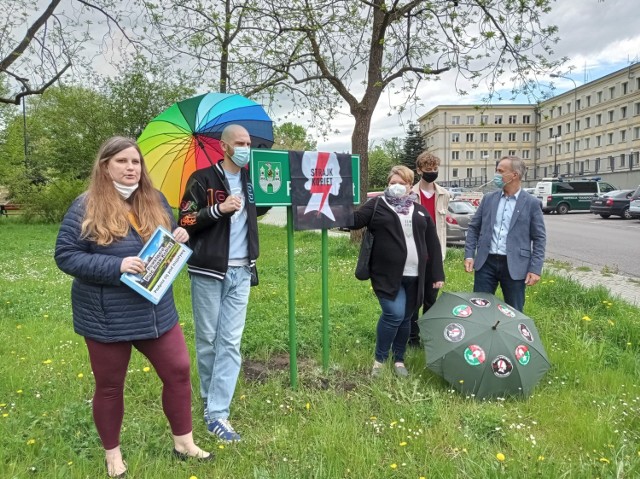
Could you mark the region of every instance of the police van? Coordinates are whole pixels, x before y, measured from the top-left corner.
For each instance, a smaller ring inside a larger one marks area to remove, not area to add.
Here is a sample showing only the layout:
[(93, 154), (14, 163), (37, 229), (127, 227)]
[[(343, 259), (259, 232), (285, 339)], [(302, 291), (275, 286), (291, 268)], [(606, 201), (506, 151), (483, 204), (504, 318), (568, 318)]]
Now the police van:
[(608, 183), (601, 181), (601, 177), (594, 177), (590, 178), (578, 179), (548, 178), (543, 178), (536, 186), (536, 196), (542, 201), (542, 208), (544, 213), (555, 212), (559, 214), (565, 214), (569, 211), (589, 211), (591, 199), (594, 197), (618, 189)]

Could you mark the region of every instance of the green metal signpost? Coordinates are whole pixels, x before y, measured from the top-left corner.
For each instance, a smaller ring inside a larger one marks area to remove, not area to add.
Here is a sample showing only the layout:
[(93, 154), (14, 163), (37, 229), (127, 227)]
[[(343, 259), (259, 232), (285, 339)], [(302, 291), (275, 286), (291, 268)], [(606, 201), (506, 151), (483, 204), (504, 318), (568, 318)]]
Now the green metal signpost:
[[(255, 201), (257, 206), (287, 206), (288, 287), (289, 329), (290, 357), (290, 379), (292, 388), (297, 388), (297, 330), (295, 316), (295, 270), (294, 255), (293, 214), (291, 204), (291, 180), (289, 162), (289, 152), (281, 150), (257, 150), (252, 150), (250, 167), (252, 180), (254, 187)], [(328, 289), (328, 238), (327, 229), (322, 229), (321, 234), (322, 333), (323, 355), (323, 368), (326, 373), (329, 366), (329, 312)], [(352, 171), (354, 204), (360, 204), (360, 170), (359, 163), (360, 159), (358, 155), (352, 155)]]

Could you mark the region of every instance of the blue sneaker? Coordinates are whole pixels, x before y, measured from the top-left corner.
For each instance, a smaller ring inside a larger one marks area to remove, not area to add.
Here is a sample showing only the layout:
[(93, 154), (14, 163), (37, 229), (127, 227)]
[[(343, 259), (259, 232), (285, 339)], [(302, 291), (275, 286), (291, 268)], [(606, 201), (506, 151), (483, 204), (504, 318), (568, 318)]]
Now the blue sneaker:
[(207, 427), (209, 434), (216, 436), (220, 439), (227, 442), (237, 442), (241, 440), (241, 436), (237, 434), (227, 419), (217, 419), (207, 424)]

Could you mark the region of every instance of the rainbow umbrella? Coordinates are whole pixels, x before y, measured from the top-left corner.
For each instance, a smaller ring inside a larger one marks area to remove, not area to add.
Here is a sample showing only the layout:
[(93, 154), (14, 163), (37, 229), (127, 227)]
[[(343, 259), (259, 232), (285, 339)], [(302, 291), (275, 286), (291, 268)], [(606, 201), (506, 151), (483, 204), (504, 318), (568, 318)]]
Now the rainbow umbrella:
[(270, 148), (273, 144), (273, 130), (272, 121), (260, 105), (238, 94), (208, 93), (178, 102), (153, 119), (137, 139), (154, 185), (163, 192), (172, 207), (178, 207), (188, 179), (192, 173), (198, 169), (205, 168), (224, 157), (219, 142), (222, 131), (228, 124), (238, 124), (246, 128), (252, 139), (252, 148)]

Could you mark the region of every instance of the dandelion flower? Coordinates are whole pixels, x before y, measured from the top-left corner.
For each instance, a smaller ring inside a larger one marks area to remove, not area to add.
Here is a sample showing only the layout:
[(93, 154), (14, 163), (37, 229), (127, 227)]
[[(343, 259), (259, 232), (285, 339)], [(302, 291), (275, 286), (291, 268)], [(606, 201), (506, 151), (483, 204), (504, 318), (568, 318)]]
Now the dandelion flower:
[(7, 413), (3, 413), (2, 416), (4, 418), (9, 417), (9, 414)]
[(68, 465), (71, 466), (73, 463), (73, 461), (68, 461)]
[(0, 403), (0, 407), (6, 407), (7, 404), (5, 403)]
[(398, 467), (396, 463), (394, 463), (390, 465), (390, 468), (395, 470)]
[(537, 459), (539, 461), (544, 461), (544, 459), (545, 459), (543, 455), (539, 455)]
[(392, 421), (390, 424), (391, 427), (395, 426), (397, 423), (397, 421)]
[(460, 381), (459, 379), (459, 383), (462, 384), (464, 383), (464, 380), (461, 379)]
[(407, 444), (407, 442), (403, 441), (402, 443), (401, 441), (399, 445), (402, 447), (406, 446)]
[(608, 320), (608, 324), (612, 326), (616, 325), (615, 324), (615, 322), (611, 320)]
[(197, 476), (193, 475), (194, 476), (190, 476), (189, 479), (198, 479)]
[(31, 445), (35, 444), (36, 440), (32, 438), (27, 441), (27, 445)]
[(16, 329), (22, 329), (22, 325), (18, 324), (16, 327)]
[(83, 373), (78, 373), (77, 377), (79, 378), (83, 378), (84, 377)]
[(496, 455), (496, 459), (501, 462), (505, 461), (505, 455), (502, 453), (497, 453)]
[(599, 460), (600, 462), (605, 464), (609, 464), (610, 462), (607, 458), (603, 457), (602, 456)]
[(582, 317), (582, 321), (583, 320), (588, 322), (592, 320), (590, 317), (585, 315), (585, 316)]
[(50, 359), (46, 359), (48, 360), (43, 361), (42, 364), (51, 364), (52, 362), (52, 360)]
[(143, 372), (145, 372), (145, 373), (150, 371), (150, 367), (147, 366), (143, 368)]
[(308, 401), (305, 406), (306, 409), (309, 410), (310, 410), (310, 404)]
[(225, 446), (221, 444), (219, 445), (218, 446), (219, 449), (224, 449), (225, 447)]
[(20, 389), (16, 391), (17, 394), (21, 394), (24, 392), (22, 391), (24, 390)]

